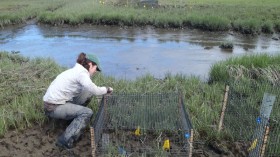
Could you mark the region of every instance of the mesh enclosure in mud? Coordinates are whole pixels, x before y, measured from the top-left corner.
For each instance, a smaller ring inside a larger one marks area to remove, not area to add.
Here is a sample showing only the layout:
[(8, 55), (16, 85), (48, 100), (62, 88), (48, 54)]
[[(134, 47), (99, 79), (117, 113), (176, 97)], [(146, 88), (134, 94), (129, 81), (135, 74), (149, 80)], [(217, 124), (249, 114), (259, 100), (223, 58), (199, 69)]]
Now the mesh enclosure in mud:
[(192, 126), (182, 98), (178, 93), (152, 93), (148, 94), (117, 94), (104, 96), (101, 102), (100, 107), (92, 127), (92, 135), (94, 138), (92, 141), (93, 155), (98, 156), (117, 156), (121, 155), (134, 156), (189, 156), (191, 148), (192, 136)]
[[(246, 149), (249, 156), (260, 157), (258, 156), (273, 157), (280, 156), (280, 115), (280, 103), (279, 99), (280, 93), (279, 86), (275, 86), (268, 82), (256, 82), (252, 81), (238, 82), (237, 81), (229, 84), (230, 88), (229, 87), (228, 98), (226, 108), (224, 116), (224, 131), (233, 137), (233, 140), (238, 141), (242, 141), (247, 144), (248, 147)], [(272, 109), (270, 114), (265, 116), (263, 110), (268, 110), (269, 104)]]

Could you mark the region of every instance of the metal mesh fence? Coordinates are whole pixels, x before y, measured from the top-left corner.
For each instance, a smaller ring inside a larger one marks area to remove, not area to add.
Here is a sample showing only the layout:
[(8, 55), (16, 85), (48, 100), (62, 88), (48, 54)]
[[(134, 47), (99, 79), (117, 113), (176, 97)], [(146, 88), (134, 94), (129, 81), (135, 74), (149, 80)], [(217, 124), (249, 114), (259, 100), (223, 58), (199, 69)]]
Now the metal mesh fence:
[[(248, 145), (247, 150), (248, 156), (257, 157), (261, 156), (272, 157), (280, 156), (280, 137), (279, 133), (280, 125), (279, 119), (280, 107), (279, 97), (280, 93), (279, 87), (266, 82), (242, 81), (237, 81), (229, 83), (230, 88), (229, 92), (225, 114), (224, 121), (224, 131), (228, 133), (236, 141), (242, 141)], [(265, 96), (269, 95), (276, 96), (270, 116), (264, 116), (262, 112)], [(266, 139), (266, 135), (268, 135), (267, 141)]]
[[(267, 157), (279, 157), (280, 155), (280, 122), (280, 117), (279, 113), (278, 116), (272, 116), (269, 121), (269, 132), (268, 141), (265, 154), (266, 154)], [(279, 108), (279, 103), (274, 105), (278, 105)]]
[(121, 155), (136, 156), (189, 156), (191, 133), (192, 126), (182, 98), (178, 93), (172, 93), (126, 94), (120, 94), (108, 95), (103, 98), (98, 113), (92, 126), (94, 129), (94, 144), (96, 148), (95, 152), (96, 156), (117, 156)]

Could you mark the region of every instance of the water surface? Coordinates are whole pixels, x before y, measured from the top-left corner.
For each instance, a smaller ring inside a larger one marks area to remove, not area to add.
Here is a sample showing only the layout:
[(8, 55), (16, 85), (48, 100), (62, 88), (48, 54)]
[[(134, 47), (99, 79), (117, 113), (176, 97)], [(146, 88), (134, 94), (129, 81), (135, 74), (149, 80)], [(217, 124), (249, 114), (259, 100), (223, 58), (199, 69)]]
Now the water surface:
[[(176, 74), (193, 75), (198, 76), (204, 79), (208, 77), (208, 73), (211, 66), (218, 61), (224, 60), (232, 56), (261, 53), (279, 53), (280, 47), (279, 41), (272, 40), (272, 35), (263, 35), (255, 37), (225, 32), (221, 33), (217, 32), (205, 32), (194, 30), (155, 29), (150, 27), (140, 28), (124, 28), (108, 26), (95, 26), (85, 25), (77, 27), (53, 27), (42, 25), (29, 24), (31, 25), (10, 27), (1, 30), (0, 37), (0, 51), (19, 51), (22, 55), (30, 57), (49, 57), (55, 60), (59, 64), (63, 66), (70, 67), (74, 65), (77, 55), (81, 52), (96, 54), (100, 59), (104, 75), (112, 76), (122, 79), (134, 79), (148, 73), (152, 74), (156, 78), (163, 78), (166, 73)], [(234, 45), (233, 51), (223, 51), (218, 47), (224, 41), (231, 41)]]

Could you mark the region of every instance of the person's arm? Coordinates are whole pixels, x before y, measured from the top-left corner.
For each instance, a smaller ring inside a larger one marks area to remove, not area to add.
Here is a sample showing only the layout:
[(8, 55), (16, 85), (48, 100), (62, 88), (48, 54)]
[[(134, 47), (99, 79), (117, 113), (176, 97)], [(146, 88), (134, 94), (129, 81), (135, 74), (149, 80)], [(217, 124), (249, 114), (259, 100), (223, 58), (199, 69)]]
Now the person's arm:
[[(82, 86), (95, 95), (103, 95), (107, 93), (108, 93), (108, 88), (106, 87), (100, 87), (93, 83), (89, 76), (85, 73), (84, 73), (82, 74), (81, 74), (79, 78), (78, 77), (80, 83), (81, 83)], [(111, 88), (110, 86), (109, 88)]]

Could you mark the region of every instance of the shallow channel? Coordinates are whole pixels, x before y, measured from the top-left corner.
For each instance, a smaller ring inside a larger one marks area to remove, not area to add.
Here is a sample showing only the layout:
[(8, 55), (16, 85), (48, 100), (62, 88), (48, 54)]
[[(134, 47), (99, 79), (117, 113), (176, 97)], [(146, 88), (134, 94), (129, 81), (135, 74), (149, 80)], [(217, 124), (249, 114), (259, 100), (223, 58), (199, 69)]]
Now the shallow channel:
[[(85, 25), (77, 27), (54, 27), (43, 25), (30, 24), (28, 25), (10, 27), (0, 30), (0, 51), (17, 51), (21, 54), (30, 58), (37, 57), (47, 57), (52, 58), (59, 64), (63, 66), (70, 67), (74, 65), (77, 55), (81, 52), (96, 54), (100, 59), (104, 75), (113, 76), (120, 79), (127, 79), (132, 80), (148, 73), (152, 74), (155, 78), (162, 78), (168, 73), (175, 74), (192, 75), (197, 76), (203, 79), (207, 79), (210, 66), (217, 62), (228, 58), (228, 57), (240, 55), (262, 53), (269, 53), (271, 54), (280, 53), (280, 41), (271, 39), (273, 35), (247, 36), (232, 32), (205, 32), (197, 30), (159, 29), (155, 29), (151, 27), (139, 28), (123, 28), (111, 26), (95, 26)], [(231, 41), (234, 45), (233, 51), (225, 51), (219, 48), (222, 42)]]

